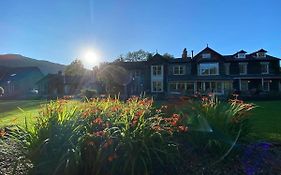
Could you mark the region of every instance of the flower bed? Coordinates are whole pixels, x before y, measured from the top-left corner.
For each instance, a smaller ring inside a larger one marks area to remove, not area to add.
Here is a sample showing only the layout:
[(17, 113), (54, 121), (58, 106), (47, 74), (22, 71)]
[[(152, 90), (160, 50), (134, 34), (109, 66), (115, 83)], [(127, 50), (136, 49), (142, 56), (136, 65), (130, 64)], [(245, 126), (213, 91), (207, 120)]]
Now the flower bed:
[(227, 160), (235, 160), (236, 164), (241, 172), (247, 171), (239, 162), (244, 149), (246, 144), (247, 132), (250, 128), (248, 122), (249, 113), (254, 106), (237, 100), (232, 100), (227, 103), (222, 103), (213, 97), (204, 98), (199, 101), (186, 101), (182, 106), (184, 110), (175, 109), (165, 106), (157, 108), (153, 107), (153, 100), (147, 98), (141, 99), (135, 96), (125, 102), (117, 99), (94, 99), (84, 102), (70, 102), (66, 100), (59, 100), (43, 106), (41, 111), (38, 115), (35, 126), (31, 128), (27, 126), (23, 128), (19, 127), (12, 129), (9, 133), (1, 132), (1, 137), (11, 139), (19, 144), (23, 154), (33, 165), (29, 173), (34, 174), (91, 174), (95, 175), (102, 174), (182, 174), (200, 172), (222, 172), (226, 171), (218, 165)]

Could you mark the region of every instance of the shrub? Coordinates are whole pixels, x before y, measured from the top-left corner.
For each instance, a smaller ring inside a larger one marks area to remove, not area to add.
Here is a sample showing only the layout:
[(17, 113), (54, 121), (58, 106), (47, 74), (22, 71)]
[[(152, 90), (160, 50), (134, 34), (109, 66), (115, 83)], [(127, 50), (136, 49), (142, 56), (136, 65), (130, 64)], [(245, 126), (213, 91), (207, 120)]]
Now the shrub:
[[(225, 102), (220, 101), (213, 95), (209, 95), (211, 96), (206, 96), (196, 101), (189, 101), (187, 105), (185, 105), (186, 109), (182, 112), (187, 112), (191, 115), (185, 122), (186, 125), (189, 125), (190, 131), (188, 135), (186, 135), (185, 140), (189, 140), (188, 149), (185, 145), (181, 150), (187, 154), (195, 153), (197, 158), (201, 158), (201, 163), (206, 164), (203, 166), (209, 166), (222, 160), (233, 151), (239, 141), (245, 141), (250, 130), (251, 129), (249, 121), (250, 112), (255, 106), (236, 99)], [(210, 159), (212, 159), (212, 163), (210, 163)], [(206, 154), (202, 154), (203, 151)]]
[(86, 97), (87, 99), (94, 98), (97, 94), (97, 90), (93, 89), (85, 89), (81, 90), (81, 93), (82, 97)]
[(187, 132), (187, 127), (181, 124), (181, 116), (176, 114), (171, 116), (167, 116), (162, 112), (162, 108), (156, 109), (152, 107), (153, 100), (147, 99), (141, 99), (134, 97), (125, 102), (116, 99), (95, 99), (85, 102), (69, 102), (65, 100), (61, 100), (45, 105), (37, 118), (37, 121), (33, 130), (27, 127), (16, 130), (13, 135), (19, 142), (27, 148), (27, 154), (29, 158), (33, 163), (34, 167), (31, 173), (36, 174), (137, 174), (157, 174), (161, 171), (166, 173), (173, 170), (173, 166), (178, 159), (178, 145), (174, 143), (173, 134)]

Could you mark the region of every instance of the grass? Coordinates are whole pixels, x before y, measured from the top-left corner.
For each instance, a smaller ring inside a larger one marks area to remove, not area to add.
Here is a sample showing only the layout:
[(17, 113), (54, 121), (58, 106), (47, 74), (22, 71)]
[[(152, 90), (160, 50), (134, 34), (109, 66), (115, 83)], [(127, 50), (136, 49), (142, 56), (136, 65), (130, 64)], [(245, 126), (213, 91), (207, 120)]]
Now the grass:
[(252, 134), (256, 139), (260, 139), (264, 140), (265, 139), (270, 140), (277, 141), (281, 142), (281, 125), (280, 127), (281, 119), (281, 101), (260, 101), (258, 102), (253, 102), (258, 106), (253, 112), (253, 116), (252, 114), (251, 119), (253, 130), (254, 131)]
[(0, 100), (0, 127), (1, 127), (9, 125), (13, 125), (17, 124), (20, 125), (24, 125), (25, 116), (29, 122), (29, 125), (33, 123), (35, 119), (34, 117), (38, 112), (40, 105), (48, 103), (46, 102), (48, 101), (36, 100)]
[[(251, 122), (253, 126), (253, 131), (251, 135), (253, 138), (261, 140), (270, 140), (277, 141), (281, 142), (281, 126), (280, 128), (281, 118), (280, 109), (281, 105), (281, 101), (261, 101), (257, 102), (253, 102), (258, 106), (253, 112), (251, 118)], [(9, 101), (5, 100), (0, 101), (0, 127), (15, 124), (23, 125), (25, 116), (26, 116), (30, 124), (32, 124), (34, 120), (34, 116), (38, 113), (38, 109), (40, 105), (47, 103), (47, 101), (33, 100), (13, 100)], [(20, 108), (26, 112), (22, 112), (19, 108)]]

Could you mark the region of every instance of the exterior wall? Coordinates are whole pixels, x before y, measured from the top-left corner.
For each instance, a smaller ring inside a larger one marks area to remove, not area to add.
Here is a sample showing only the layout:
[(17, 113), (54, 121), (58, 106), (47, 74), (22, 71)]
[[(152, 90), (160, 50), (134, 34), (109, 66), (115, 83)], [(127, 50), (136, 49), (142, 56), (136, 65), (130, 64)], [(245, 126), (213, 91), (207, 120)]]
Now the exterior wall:
[[(169, 61), (158, 54), (144, 64), (142, 68), (142, 76), (140, 80), (135, 79), (135, 85), (130, 83), (131, 89), (138, 84), (143, 84), (143, 88), (138, 88), (152, 95), (161, 96), (173, 95), (177, 94), (184, 95), (190, 94), (191, 83), (193, 86), (193, 93), (194, 93), (203, 89), (207, 94), (207, 88), (203, 86), (209, 86), (208, 83), (213, 82), (218, 83), (222, 83), (223, 92), (222, 95), (228, 95), (234, 92), (240, 93), (242, 84), (247, 87), (243, 92), (243, 94), (250, 95), (256, 95), (263, 91), (263, 81), (270, 81), (270, 91), (276, 91), (281, 90), (281, 86), (280, 82), (281, 78), (279, 68), (280, 64), (278, 59), (274, 60), (272, 56), (259, 59), (251, 56), (251, 53), (245, 58), (236, 58), (233, 56), (224, 56), (217, 53), (209, 48), (206, 49), (197, 54), (194, 58), (189, 60), (177, 59)], [(219, 75), (207, 75), (202, 76), (198, 75), (198, 65), (201, 63), (218, 63), (219, 67)], [(152, 65), (163, 65), (163, 75), (160, 77), (152, 77)], [(152, 92), (152, 80), (159, 80), (163, 82), (163, 92)], [(184, 66), (185, 71), (183, 75), (173, 75), (173, 67), (178, 65)], [(265, 75), (261, 73), (261, 62), (269, 62), (269, 73)], [(247, 63), (247, 74), (243, 75), (240, 75), (239, 68), (239, 63)], [(177, 89), (171, 90), (169, 85), (177, 83), (185, 84), (185, 90)], [(203, 58), (201, 54), (207, 53), (211, 53), (211, 58)], [(226, 75), (225, 64), (229, 64), (229, 74)]]

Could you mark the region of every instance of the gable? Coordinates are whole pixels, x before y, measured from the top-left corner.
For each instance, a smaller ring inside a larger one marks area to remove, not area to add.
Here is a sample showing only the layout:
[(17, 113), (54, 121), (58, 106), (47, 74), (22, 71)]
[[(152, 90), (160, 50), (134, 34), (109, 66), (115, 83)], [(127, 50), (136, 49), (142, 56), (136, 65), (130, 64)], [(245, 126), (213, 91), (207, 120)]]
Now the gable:
[(207, 47), (204, 49), (196, 55), (195, 56), (193, 59), (195, 61), (199, 62), (204, 61), (202, 62), (207, 61), (217, 61), (224, 60), (224, 57), (220, 54), (214, 50), (208, 47)]

